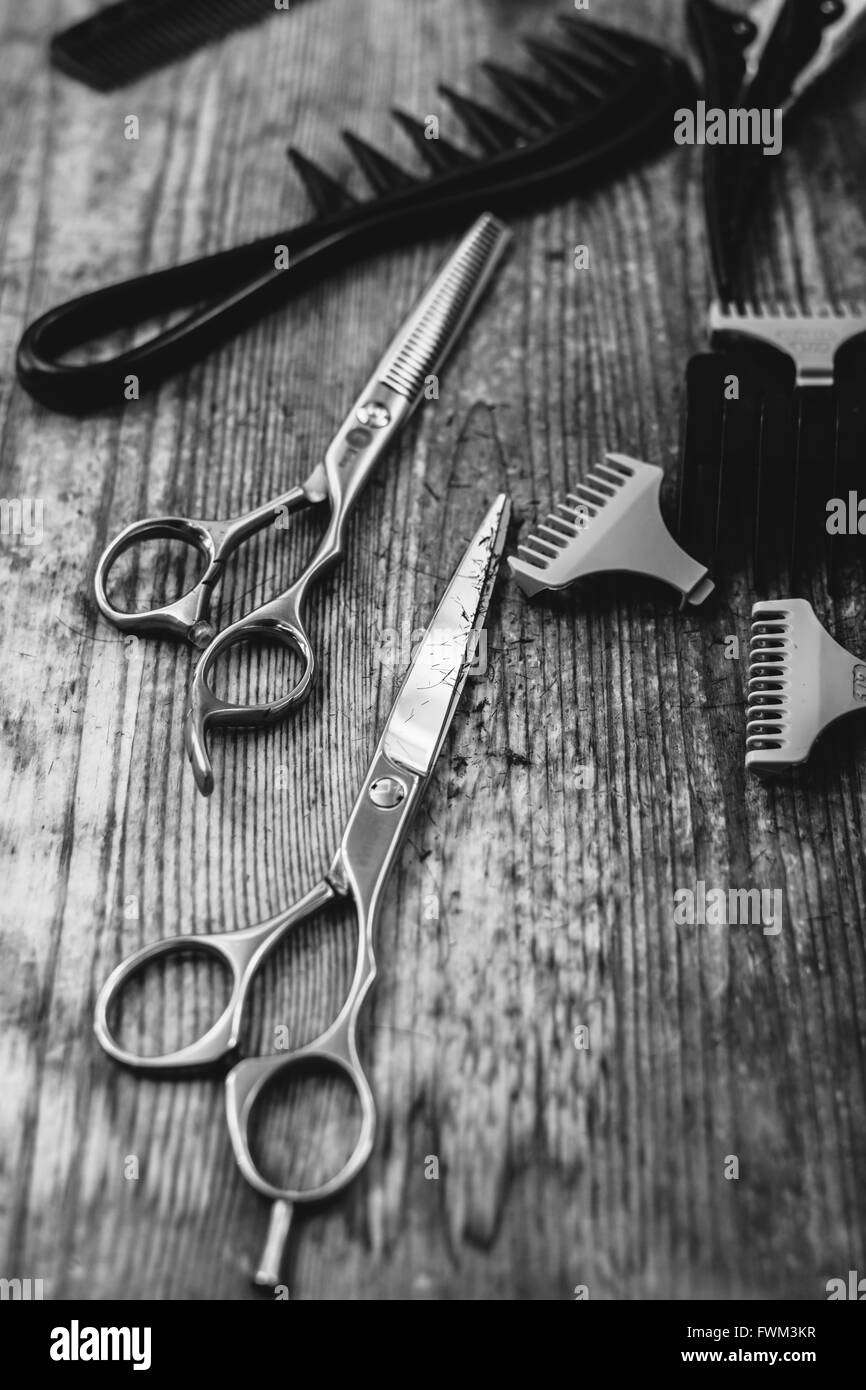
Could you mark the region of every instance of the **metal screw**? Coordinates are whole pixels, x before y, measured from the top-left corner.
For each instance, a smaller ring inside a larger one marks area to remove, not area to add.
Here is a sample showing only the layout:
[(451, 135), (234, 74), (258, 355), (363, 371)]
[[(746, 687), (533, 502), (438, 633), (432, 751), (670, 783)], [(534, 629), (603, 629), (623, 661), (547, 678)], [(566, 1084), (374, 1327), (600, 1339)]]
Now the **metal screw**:
[(191, 627), (189, 635), (189, 639), (196, 648), (203, 649), (209, 645), (215, 636), (215, 629), (212, 623), (205, 620), (199, 620)]
[(370, 400), (363, 403), (357, 410), (357, 417), (363, 424), (378, 428), (382, 428), (389, 424), (391, 419), (390, 411), (384, 403), (374, 400)]
[(407, 789), (404, 783), (394, 777), (385, 777), (377, 780), (370, 787), (369, 796), (374, 805), (387, 809), (392, 809), (399, 805), (405, 797)]

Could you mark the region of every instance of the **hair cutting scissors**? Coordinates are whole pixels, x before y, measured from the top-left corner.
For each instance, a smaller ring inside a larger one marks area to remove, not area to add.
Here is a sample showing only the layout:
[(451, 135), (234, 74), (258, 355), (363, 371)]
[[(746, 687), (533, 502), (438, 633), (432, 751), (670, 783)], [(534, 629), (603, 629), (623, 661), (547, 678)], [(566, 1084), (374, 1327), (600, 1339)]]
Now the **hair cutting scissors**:
[[(341, 425), (323, 459), (304, 482), (243, 515), (226, 521), (197, 520), (179, 516), (150, 517), (127, 526), (109, 545), (98, 562), (95, 578), (95, 597), (102, 613), (123, 632), (176, 636), (205, 649), (194, 671), (185, 722), (185, 745), (199, 789), (206, 795), (213, 790), (213, 773), (206, 742), (207, 726), (255, 726), (280, 720), (309, 696), (318, 668), (303, 616), (311, 587), (343, 557), (348, 521), (359, 495), (385, 449), (397, 438), (421, 399), (430, 376), (436, 373), (461, 333), (512, 237), (502, 222), (487, 214), (478, 219), (436, 276), (391, 343)], [(330, 521), (319, 545), (303, 572), (288, 589), (216, 634), (210, 615), (213, 592), (228, 557), (255, 533), (298, 510), (328, 500)], [(143, 612), (122, 612), (108, 599), (108, 578), (117, 559), (133, 546), (160, 539), (183, 541), (197, 550), (206, 566), (197, 583), (178, 600)], [(287, 694), (266, 703), (236, 704), (219, 699), (209, 681), (216, 661), (228, 648), (249, 641), (278, 642), (295, 652), (301, 661), (301, 676)]]
[[(256, 972), (281, 939), (338, 897), (352, 901), (357, 915), (358, 945), (353, 982), (337, 1018), (312, 1042), (286, 1053), (238, 1060), (226, 1077), (227, 1120), (236, 1162), (249, 1184), (273, 1203), (269, 1234), (255, 1282), (276, 1285), (294, 1206), (327, 1199), (347, 1186), (365, 1165), (374, 1143), (375, 1109), (371, 1088), (359, 1060), (356, 1031), (360, 1009), (376, 975), (373, 934), (384, 889), (453, 719), (485, 619), (501, 558), (510, 512), (510, 500), (503, 494), (493, 503), (450, 581), (398, 693), (328, 873), (300, 901), (267, 922), (233, 933), (173, 937), (137, 950), (114, 970), (99, 993), (94, 1026), (101, 1046), (113, 1059), (135, 1070), (166, 1075), (184, 1074), (224, 1062), (237, 1054), (249, 989)], [(262, 1175), (253, 1156), (249, 1131), (254, 1107), (276, 1077), (309, 1062), (342, 1075), (353, 1087), (360, 1105), (361, 1127), (353, 1152), (337, 1171), (306, 1188), (281, 1188)], [(232, 992), (224, 1012), (199, 1040), (166, 1056), (144, 1057), (126, 1049), (117, 1040), (111, 1026), (120, 993), (131, 978), (153, 961), (196, 952), (215, 956), (231, 971)]]

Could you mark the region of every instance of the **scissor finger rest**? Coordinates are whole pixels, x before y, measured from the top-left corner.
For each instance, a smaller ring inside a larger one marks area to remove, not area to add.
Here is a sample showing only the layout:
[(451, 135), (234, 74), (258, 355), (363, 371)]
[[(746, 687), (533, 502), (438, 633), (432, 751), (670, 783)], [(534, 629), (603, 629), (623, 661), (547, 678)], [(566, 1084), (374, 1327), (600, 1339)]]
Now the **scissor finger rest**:
[[(375, 1136), (375, 1106), (372, 1091), (358, 1059), (354, 1039), (354, 1019), (345, 1015), (317, 1041), (286, 1056), (246, 1059), (232, 1068), (226, 1079), (226, 1113), (233, 1151), (240, 1171), (252, 1187), (273, 1202), (267, 1237), (255, 1277), (255, 1284), (272, 1288), (279, 1283), (295, 1205), (324, 1201), (340, 1192), (355, 1179), (370, 1157)], [(359, 1101), (360, 1119), (357, 1137), (351, 1153), (334, 1174), (308, 1187), (281, 1188), (262, 1175), (253, 1156), (250, 1135), (253, 1113), (267, 1086), (282, 1073), (311, 1064), (339, 1072), (352, 1086)]]
[[(207, 796), (213, 791), (213, 771), (207, 745), (207, 725), (242, 727), (255, 727), (277, 721), (308, 698), (317, 672), (317, 664), (312, 646), (294, 604), (288, 604), (285, 597), (259, 609), (223, 630), (203, 653), (196, 667), (192, 682), (184, 732), (185, 746), (199, 790)], [(209, 679), (216, 662), (232, 647), (248, 642), (264, 645), (278, 643), (291, 652), (303, 663), (301, 673), (291, 689), (279, 698), (266, 702), (241, 705), (225, 701), (215, 694)], [(295, 617), (282, 616), (290, 611)]]

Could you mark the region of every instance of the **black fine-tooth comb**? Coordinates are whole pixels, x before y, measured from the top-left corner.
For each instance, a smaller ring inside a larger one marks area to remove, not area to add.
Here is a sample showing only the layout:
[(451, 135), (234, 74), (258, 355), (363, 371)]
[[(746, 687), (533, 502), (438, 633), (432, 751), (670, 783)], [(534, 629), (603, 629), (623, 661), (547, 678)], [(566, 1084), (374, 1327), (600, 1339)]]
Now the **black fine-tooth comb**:
[[(560, 45), (528, 39), (525, 46), (547, 75), (544, 84), (491, 62), (483, 65), (489, 79), (515, 111), (514, 121), (444, 86), (439, 89), (481, 153), (469, 154), (443, 138), (432, 139), (424, 123), (398, 111), (395, 117), (432, 171), (430, 177), (414, 177), (354, 134), (343, 137), (375, 196), (360, 202), (322, 169), (291, 148), (288, 153), (314, 204), (315, 219), (235, 248), (99, 289), (48, 311), (26, 328), (17, 350), (17, 376), (29, 394), (50, 407), (75, 413), (123, 402), (128, 376), (135, 376), (141, 394), (206, 353), (238, 329), (347, 262), (416, 237), (445, 234), (487, 209), (502, 215), (522, 215), (543, 196), (569, 197), (611, 172), (617, 163), (663, 131), (669, 136), (674, 110), (692, 85), (685, 65), (656, 45), (575, 15), (561, 17), (566, 40)], [(102, 336), (190, 308), (180, 321), (118, 355), (82, 363), (62, 360), (73, 348), (92, 347)]]
[(96, 90), (106, 92), (135, 81), (146, 74), (182, 58), (236, 30), (276, 15), (274, 0), (120, 0), (52, 36), (49, 55), (54, 68)]

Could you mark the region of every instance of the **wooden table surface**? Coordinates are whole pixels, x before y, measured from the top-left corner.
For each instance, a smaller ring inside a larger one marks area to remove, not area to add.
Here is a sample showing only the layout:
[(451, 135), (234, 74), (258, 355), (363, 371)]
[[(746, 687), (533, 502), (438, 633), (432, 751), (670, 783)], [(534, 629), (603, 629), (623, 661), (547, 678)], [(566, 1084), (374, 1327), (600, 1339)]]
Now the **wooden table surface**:
[[(249, 1298), (268, 1213), (232, 1162), (218, 1077), (167, 1083), (126, 1075), (101, 1054), (91, 1030), (96, 990), (122, 954), (177, 931), (235, 930), (280, 911), (327, 867), (405, 663), (405, 634), (424, 625), (486, 502), (506, 488), (525, 526), (609, 447), (676, 468), (684, 362), (702, 344), (709, 285), (696, 150), (666, 148), (617, 182), (516, 222), (515, 249), (428, 404), (370, 485), (352, 525), (348, 558), (315, 598), (312, 625), (324, 661), (317, 693), (301, 714), (265, 735), (215, 740), (215, 795), (199, 797), (181, 748), (190, 651), (120, 636), (98, 616), (91, 589), (95, 558), (116, 528), (146, 513), (233, 514), (307, 476), (384, 341), (452, 243), (426, 242), (346, 270), (139, 403), (78, 421), (37, 407), (14, 381), (15, 343), (35, 314), (91, 287), (245, 240), (304, 218), (307, 204), (283, 160), (287, 140), (348, 177), (343, 125), (414, 161), (385, 111), (395, 103), (455, 127), (435, 90), (440, 78), (480, 93), (477, 60), (517, 61), (516, 35), (551, 25), (556, 5), (505, 0), (313, 0), (112, 96), (98, 96), (47, 69), (47, 33), (88, 9), (82, 2), (35, 0), (0, 17), (0, 492), (44, 503), (43, 543), (2, 537), (3, 884), (1, 1276), (43, 1278), (46, 1298)], [(557, 605), (527, 606), (512, 582), (502, 582), (489, 624), (489, 669), (469, 689), (389, 889), (378, 938), (379, 975), (361, 1040), (381, 1119), (371, 1163), (342, 1201), (298, 1219), (286, 1282), (293, 1298), (571, 1298), (579, 1284), (594, 1298), (825, 1298), (825, 1282), (866, 1260), (865, 725), (850, 724), (798, 779), (767, 787), (745, 776), (742, 753), (750, 594), (742, 581), (708, 617), (678, 615), (668, 593), (622, 578)], [(760, 220), (756, 281), (772, 295), (866, 294), (866, 94), (854, 75), (835, 84), (789, 141)], [(351, 917), (302, 931), (266, 971), (254, 1002), (253, 1051), (285, 1026), (300, 1041), (329, 1021), (352, 968)], [(676, 926), (673, 893), (696, 884), (783, 889), (783, 930)], [(226, 580), (224, 612), (239, 615), (302, 565), (319, 523), (303, 522), (242, 555)], [(217, 982), (163, 981), (147, 998), (147, 1043), (156, 1050), (199, 1021)], [(685, 48), (682, 4), (592, 0), (595, 12)], [(831, 612), (838, 634), (863, 648), (863, 590), (853, 584)], [(281, 1131), (275, 1109), (261, 1128), (266, 1161), (279, 1171), (304, 1125)], [(574, 245), (590, 246), (591, 270), (573, 269)], [(741, 638), (740, 660), (725, 659), (727, 634)], [(127, 115), (139, 116), (139, 141), (123, 138)]]

